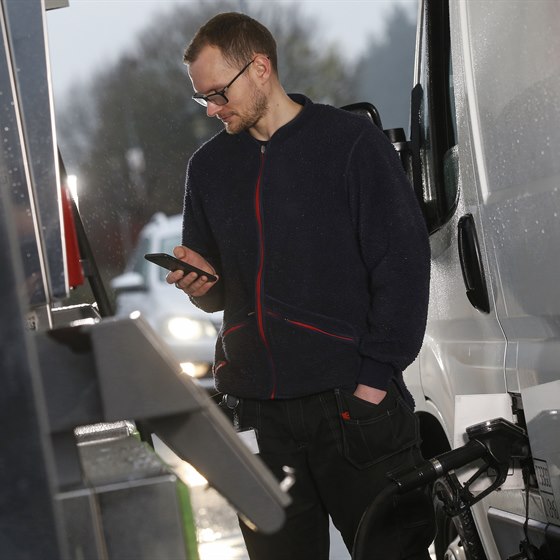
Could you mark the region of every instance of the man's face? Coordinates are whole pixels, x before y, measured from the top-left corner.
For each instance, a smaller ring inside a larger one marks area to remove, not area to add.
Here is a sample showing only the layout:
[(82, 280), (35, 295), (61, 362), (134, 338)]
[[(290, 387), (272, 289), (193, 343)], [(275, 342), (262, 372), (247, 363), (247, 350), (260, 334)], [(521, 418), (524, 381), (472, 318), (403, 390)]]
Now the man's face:
[[(235, 134), (254, 127), (267, 111), (267, 103), (265, 94), (261, 91), (251, 75), (252, 65), (247, 61), (247, 69), (224, 91), (228, 101), (225, 105), (217, 105), (209, 101), (207, 105), (207, 114), (211, 117), (215, 116), (223, 122), (226, 130), (229, 134)], [(195, 92), (207, 95), (223, 90), (242, 69), (230, 66), (224, 59), (219, 49), (208, 45), (201, 52), (197, 59), (189, 65), (188, 70)]]

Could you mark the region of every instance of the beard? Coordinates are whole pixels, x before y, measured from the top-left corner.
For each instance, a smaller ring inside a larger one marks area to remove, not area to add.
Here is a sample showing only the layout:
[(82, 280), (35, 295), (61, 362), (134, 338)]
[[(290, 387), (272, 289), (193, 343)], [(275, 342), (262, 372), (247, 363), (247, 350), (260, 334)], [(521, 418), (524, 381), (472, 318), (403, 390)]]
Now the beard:
[(247, 109), (232, 113), (233, 119), (232, 121), (223, 123), (227, 133), (233, 135), (252, 128), (265, 115), (268, 110), (268, 105), (266, 97), (262, 91), (255, 87), (251, 91), (250, 105)]

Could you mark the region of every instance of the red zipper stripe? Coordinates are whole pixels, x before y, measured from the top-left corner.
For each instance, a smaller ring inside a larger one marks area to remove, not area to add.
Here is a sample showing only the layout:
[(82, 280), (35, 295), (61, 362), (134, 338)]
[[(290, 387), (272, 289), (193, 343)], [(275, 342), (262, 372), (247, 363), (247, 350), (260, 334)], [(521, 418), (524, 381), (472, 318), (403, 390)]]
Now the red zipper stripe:
[(264, 269), (264, 231), (262, 219), (261, 204), (261, 185), (262, 173), (264, 165), (264, 152), (261, 148), (261, 160), (255, 195), (255, 206), (256, 216), (259, 232), (259, 265), (256, 282), (256, 305), (258, 329), (262, 340), (266, 342), (264, 327), (262, 303), (262, 281)]
[(259, 233), (259, 266), (256, 281), (256, 304), (257, 322), (259, 334), (268, 354), (272, 371), (273, 378), (272, 383), (272, 390), (269, 398), (274, 400), (276, 392), (276, 379), (272, 357), (269, 344), (264, 329), (264, 321), (262, 299), (262, 287), (264, 268), (264, 231), (261, 208), (261, 184), (264, 162), (265, 146), (261, 146), (261, 157), (260, 166), (255, 193), (255, 210)]

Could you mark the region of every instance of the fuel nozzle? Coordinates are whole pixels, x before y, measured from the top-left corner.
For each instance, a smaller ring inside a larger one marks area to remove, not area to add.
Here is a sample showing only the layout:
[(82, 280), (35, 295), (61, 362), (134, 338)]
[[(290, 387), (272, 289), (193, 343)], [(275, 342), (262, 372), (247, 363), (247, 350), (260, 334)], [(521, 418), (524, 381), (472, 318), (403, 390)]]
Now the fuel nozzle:
[[(512, 459), (519, 459), (526, 458), (529, 454), (528, 438), (524, 430), (511, 422), (502, 418), (498, 418), (468, 427), (466, 430), (469, 441), (463, 446), (434, 457), (418, 468), (395, 474), (391, 477), (393, 482), (397, 485), (399, 494), (433, 482), (438, 478), (453, 470), (464, 466), (476, 460), (482, 460), (483, 464), (463, 487), (462, 498), (467, 498), (470, 505), (478, 501), (498, 487), (505, 481)], [(490, 486), (475, 497), (470, 492), (469, 488), (477, 478), (490, 471), (496, 474), (494, 481)]]
[[(498, 418), (468, 427), (466, 431), (469, 441), (463, 446), (432, 458), (416, 468), (393, 472), (389, 477), (390, 483), (369, 506), (364, 513), (356, 533), (352, 556), (353, 560), (361, 560), (367, 557), (366, 535), (375, 530), (378, 521), (389, 511), (394, 494), (402, 494), (429, 485), (445, 475), (452, 486), (453, 498), (447, 507), (451, 516), (479, 501), (504, 483), (513, 459), (523, 459), (529, 457), (529, 443), (525, 431), (511, 422), (502, 418)], [(466, 483), (461, 484), (456, 477), (447, 476), (452, 471), (476, 461), (481, 465)], [(487, 474), (492, 481), (488, 487), (475, 495), (470, 490), (471, 485), (483, 474)]]

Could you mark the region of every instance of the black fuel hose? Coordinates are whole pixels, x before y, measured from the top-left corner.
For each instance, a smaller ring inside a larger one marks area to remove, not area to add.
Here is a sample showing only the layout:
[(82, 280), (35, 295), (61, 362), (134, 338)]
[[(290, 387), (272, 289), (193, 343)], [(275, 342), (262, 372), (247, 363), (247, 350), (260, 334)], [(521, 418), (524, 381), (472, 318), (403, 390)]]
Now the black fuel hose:
[(399, 486), (394, 482), (392, 482), (382, 490), (368, 507), (361, 518), (355, 537), (352, 552), (352, 560), (365, 560), (374, 558), (375, 551), (368, 550), (367, 546), (371, 539), (371, 530), (379, 526), (381, 521), (390, 510), (393, 504), (392, 497), (399, 492)]
[(393, 476), (388, 485), (382, 490), (368, 507), (361, 518), (355, 537), (352, 553), (352, 560), (373, 560), (375, 552), (367, 549), (367, 545), (372, 539), (372, 535), (378, 534), (380, 539), (384, 538), (384, 533), (378, 529), (383, 526), (383, 521), (391, 510), (393, 506), (393, 495), (402, 494), (431, 483), (451, 470), (461, 467), (484, 456), (488, 451), (485, 445), (477, 440), (471, 440), (463, 447), (449, 451), (431, 459), (419, 466), (406, 471), (401, 475)]

